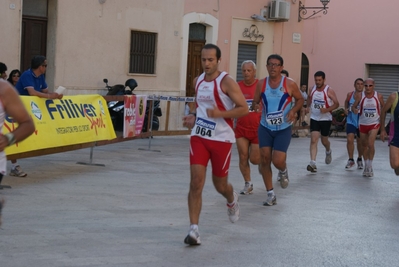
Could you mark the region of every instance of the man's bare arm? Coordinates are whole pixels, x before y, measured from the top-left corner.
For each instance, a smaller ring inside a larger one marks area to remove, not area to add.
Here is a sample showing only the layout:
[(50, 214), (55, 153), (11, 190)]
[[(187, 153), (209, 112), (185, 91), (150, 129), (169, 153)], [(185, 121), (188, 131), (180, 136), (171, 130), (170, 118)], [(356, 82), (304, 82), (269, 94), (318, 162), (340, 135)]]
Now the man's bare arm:
[(328, 108), (325, 109), (327, 110), (323, 113), (329, 112), (333, 112), (332, 111), (339, 107), (339, 102), (336, 96), (335, 91), (330, 88), (329, 90), (328, 88), (328, 97), (335, 103)]
[(297, 112), (303, 107), (304, 101), (304, 99), (296, 83), (292, 80), (287, 80), (289, 88), (290, 88), (291, 94), (294, 98), (295, 100), (295, 104), (292, 110), (295, 114)]
[(28, 92), (30, 96), (36, 96), (41, 98), (52, 99), (62, 99), (63, 95), (61, 94), (48, 92), (48, 90), (47, 88), (42, 90), (42, 92), (37, 91), (32, 87), (27, 87), (26, 89)]
[(355, 94), (354, 99), (355, 97), (355, 102), (353, 104), (351, 108), (351, 110), (354, 114), (358, 114), (359, 110), (356, 108), (358, 107), (361, 100), (362, 96), (361, 94)]
[(259, 106), (261, 95), (262, 86), (264, 82), (264, 79), (262, 79), (258, 81), (254, 95), (254, 97), (252, 103), (252, 109), (253, 111), (257, 111), (259, 110)]
[[(0, 98), (3, 104), (5, 111), (7, 115), (12, 117), (14, 121), (18, 123), (18, 127), (12, 131), (12, 133), (16, 142), (22, 141), (34, 132), (35, 128), (33, 121), (22, 102), (19, 95), (13, 87), (8, 83), (1, 82), (0, 87)], [(3, 151), (6, 146), (8, 146), (8, 137), (2, 136), (4, 138), (0, 138), (0, 151)]]
[[(189, 105), (190, 109), (189, 111), (189, 115), (184, 116), (182, 120), (183, 120), (183, 126), (189, 128), (193, 128), (195, 123), (196, 117), (196, 102), (195, 102), (191, 104), (193, 105)], [(192, 84), (193, 87), (192, 88), (195, 92), (195, 88), (197, 81), (198, 77), (195, 77)]]
[(247, 115), (249, 111), (245, 98), (239, 86), (233, 79), (231, 76), (227, 76), (222, 80), (221, 87), (225, 89), (225, 92), (231, 99), (234, 102), (235, 106), (233, 109), (224, 111), (219, 110), (216, 106), (212, 109), (208, 109), (207, 112), (208, 116), (212, 118), (216, 118), (220, 117), (227, 118), (238, 118)]
[(386, 131), (385, 130), (385, 121), (387, 112), (391, 107), (395, 100), (397, 92), (393, 92), (388, 98), (386, 102), (381, 109), (380, 122), (380, 139), (384, 142), (387, 135)]
[(348, 115), (349, 111), (349, 101), (352, 93), (350, 93), (352, 92), (348, 93), (344, 102), (344, 111), (345, 115)]

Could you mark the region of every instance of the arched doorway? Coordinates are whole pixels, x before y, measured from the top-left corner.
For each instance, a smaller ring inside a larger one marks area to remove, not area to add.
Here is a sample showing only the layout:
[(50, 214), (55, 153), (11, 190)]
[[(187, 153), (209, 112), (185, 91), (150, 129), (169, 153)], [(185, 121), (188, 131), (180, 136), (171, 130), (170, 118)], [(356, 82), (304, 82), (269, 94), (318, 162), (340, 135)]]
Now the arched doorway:
[(205, 45), (206, 27), (205, 25), (198, 23), (191, 23), (189, 27), (189, 37), (187, 58), (187, 62), (186, 85), (186, 96), (194, 96), (195, 92), (194, 90), (193, 79), (198, 76), (202, 73), (201, 58), (201, 48)]
[(309, 89), (308, 82), (309, 84), (309, 61), (307, 56), (303, 53), (302, 54), (301, 67), (301, 72), (300, 85), (301, 87), (304, 83)]

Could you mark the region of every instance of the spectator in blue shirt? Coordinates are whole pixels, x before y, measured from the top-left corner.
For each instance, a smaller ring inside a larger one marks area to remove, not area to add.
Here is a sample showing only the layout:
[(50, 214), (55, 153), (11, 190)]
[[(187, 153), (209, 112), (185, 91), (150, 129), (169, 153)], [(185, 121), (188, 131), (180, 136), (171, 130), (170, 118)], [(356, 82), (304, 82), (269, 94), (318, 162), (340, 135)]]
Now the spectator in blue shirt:
[(21, 96), (37, 96), (41, 98), (54, 99), (62, 99), (63, 95), (53, 92), (49, 92), (48, 89), (47, 83), (46, 83), (44, 74), (45, 74), (47, 67), (47, 61), (45, 57), (39, 55), (32, 58), (31, 64), (31, 68), (25, 71), (21, 76), (17, 84), (16, 83), (16, 88)]

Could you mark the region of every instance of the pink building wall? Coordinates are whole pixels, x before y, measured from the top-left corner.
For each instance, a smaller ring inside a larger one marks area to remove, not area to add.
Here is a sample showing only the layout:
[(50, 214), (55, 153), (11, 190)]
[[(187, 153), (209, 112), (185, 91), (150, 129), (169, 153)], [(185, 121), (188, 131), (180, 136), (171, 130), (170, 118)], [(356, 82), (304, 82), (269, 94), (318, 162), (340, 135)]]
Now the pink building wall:
[[(327, 15), (318, 15), (314, 18), (303, 21), (303, 51), (309, 59), (309, 87), (314, 85), (313, 73), (322, 69), (326, 74), (326, 81), (335, 91), (342, 107), (346, 93), (354, 89), (353, 85), (355, 78), (368, 78), (366, 64), (390, 64), (399, 65), (399, 39), (397, 26), (399, 21), (397, 14), (399, 7), (399, 1), (385, 0), (374, 1), (370, 0), (352, 0), (348, 1), (336, 0), (331, 0), (328, 5), (329, 9)], [(321, 6), (320, 0), (306, 0), (306, 6)]]
[[(222, 50), (222, 60), (220, 68), (225, 70), (229, 70), (230, 66), (235, 64), (231, 64), (229, 58), (231, 51), (230, 43), (225, 43), (225, 40), (231, 40), (232, 22), (232, 18), (249, 18), (254, 14), (260, 14), (260, 9), (270, 4), (271, 0), (252, 0), (248, 1), (238, 0), (186, 0), (184, 12), (187, 14), (191, 12), (206, 13), (211, 15), (219, 20), (218, 40), (217, 44)], [(285, 67), (289, 72), (291, 77), (299, 84), (300, 79), (302, 43), (293, 43), (293, 34), (298, 33), (302, 34), (302, 29), (303, 25), (297, 21), (298, 1), (285, 0), (291, 4), (291, 15), (288, 22), (262, 22), (257, 24), (261, 33), (272, 24), (274, 28), (273, 36), (265, 36), (265, 38), (272, 39), (273, 45), (273, 52), (282, 55)], [(258, 64), (258, 77), (263, 77), (267, 75), (266, 68), (266, 59), (268, 55), (262, 55), (261, 61)]]

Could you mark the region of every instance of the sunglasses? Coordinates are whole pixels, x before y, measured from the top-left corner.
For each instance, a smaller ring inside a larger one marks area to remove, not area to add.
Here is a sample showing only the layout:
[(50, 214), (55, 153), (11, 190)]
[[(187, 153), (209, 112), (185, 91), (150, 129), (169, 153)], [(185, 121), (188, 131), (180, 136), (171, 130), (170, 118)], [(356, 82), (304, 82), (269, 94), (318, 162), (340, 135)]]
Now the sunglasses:
[(20, 75), (16, 74), (15, 74), (11, 77), (20, 77)]
[(372, 87), (374, 85), (364, 85), (364, 87)]

